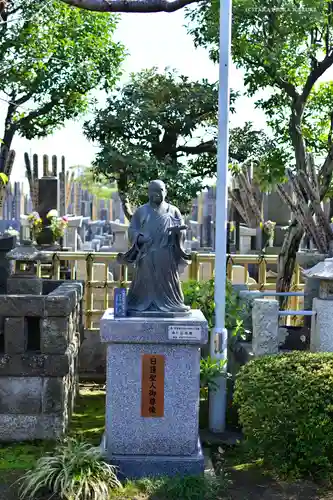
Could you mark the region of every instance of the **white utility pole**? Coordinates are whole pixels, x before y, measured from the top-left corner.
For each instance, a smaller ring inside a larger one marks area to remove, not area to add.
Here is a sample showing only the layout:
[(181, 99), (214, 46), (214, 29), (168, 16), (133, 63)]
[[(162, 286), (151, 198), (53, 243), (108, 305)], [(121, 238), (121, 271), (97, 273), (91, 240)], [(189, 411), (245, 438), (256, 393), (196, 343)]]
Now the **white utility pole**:
[[(228, 168), (229, 123), (230, 88), (229, 81), (229, 75), (231, 63), (231, 34), (232, 0), (220, 0), (220, 42), (219, 65), (219, 96), (218, 129), (217, 170), (216, 201), (215, 261), (215, 333), (211, 336), (210, 349), (211, 358), (219, 360), (227, 360), (227, 332), (225, 328), (225, 298), (226, 276), (226, 250), (227, 242)], [(212, 432), (223, 432), (225, 428), (226, 404), (226, 380), (223, 376), (217, 380), (218, 387), (215, 391), (211, 391), (209, 397), (209, 427)]]

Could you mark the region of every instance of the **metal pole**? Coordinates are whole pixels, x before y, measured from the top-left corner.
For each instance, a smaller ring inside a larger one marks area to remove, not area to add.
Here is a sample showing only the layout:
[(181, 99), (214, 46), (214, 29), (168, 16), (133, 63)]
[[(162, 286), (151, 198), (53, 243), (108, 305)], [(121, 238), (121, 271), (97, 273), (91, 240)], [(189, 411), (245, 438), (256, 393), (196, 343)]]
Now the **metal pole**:
[[(229, 103), (230, 97), (229, 74), (231, 62), (231, 28), (232, 0), (220, 0), (220, 44), (219, 67), (219, 108), (218, 131), (217, 175), (216, 196), (216, 226), (215, 249), (215, 332), (211, 335), (210, 348), (211, 358), (218, 360), (227, 360), (227, 332), (225, 328), (225, 303), (226, 269), (227, 220), (228, 188), (227, 184), (228, 178), (228, 150), (229, 128)], [(226, 406), (226, 377), (220, 377), (217, 381), (218, 389), (209, 393), (209, 427), (212, 432), (223, 432), (225, 428)], [(227, 367), (225, 364), (225, 372)]]

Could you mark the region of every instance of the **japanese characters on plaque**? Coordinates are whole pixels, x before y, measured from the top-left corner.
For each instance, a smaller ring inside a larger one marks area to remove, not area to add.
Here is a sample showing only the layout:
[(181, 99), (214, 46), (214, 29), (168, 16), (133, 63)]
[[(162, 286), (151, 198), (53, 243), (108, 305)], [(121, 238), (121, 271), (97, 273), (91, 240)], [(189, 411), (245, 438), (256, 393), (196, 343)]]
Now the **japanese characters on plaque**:
[(154, 417), (160, 418), (164, 416), (164, 383), (165, 361), (165, 356), (161, 355), (144, 354), (142, 357), (142, 390), (141, 413), (141, 417)]
[(173, 325), (168, 327), (168, 339), (171, 340), (201, 340), (201, 336), (202, 332), (201, 326), (183, 326)]
[(126, 317), (127, 313), (126, 302), (126, 289), (124, 288), (115, 288), (114, 291), (114, 317)]

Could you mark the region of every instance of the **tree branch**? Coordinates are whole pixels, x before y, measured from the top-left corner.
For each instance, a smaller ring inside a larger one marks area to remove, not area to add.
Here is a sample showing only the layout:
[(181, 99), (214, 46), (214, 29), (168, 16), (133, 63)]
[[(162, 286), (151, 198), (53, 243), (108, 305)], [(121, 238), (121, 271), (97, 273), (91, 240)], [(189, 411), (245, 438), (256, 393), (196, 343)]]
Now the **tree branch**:
[(196, 3), (201, 0), (124, 0), (61, 0), (66, 4), (88, 10), (102, 12), (113, 12), (136, 13), (146, 13), (167, 12), (169, 13), (174, 12), (192, 3)]
[(314, 85), (317, 81), (333, 63), (333, 52), (332, 52), (316, 65), (316, 67), (312, 69), (308, 76), (301, 95), (301, 100), (304, 105)]
[(23, 96), (15, 100), (15, 106), (19, 106), (25, 103), (33, 97), (33, 93), (31, 93), (29, 94), (23, 95)]
[(297, 99), (299, 95), (297, 91), (295, 86), (291, 83), (285, 80), (274, 71), (270, 66), (263, 63), (263, 61), (258, 58), (256, 58), (253, 60), (243, 56), (243, 60), (251, 66), (256, 65), (262, 68), (273, 81), (283, 90), (287, 93), (287, 95), (293, 99)]
[(36, 110), (32, 111), (26, 116), (19, 120), (17, 123), (21, 125), (22, 123), (29, 122), (34, 119), (44, 115), (51, 111), (54, 106), (58, 104), (61, 99), (62, 98), (57, 98), (59, 99), (53, 99), (49, 102), (45, 104), (40, 108)]
[(217, 154), (217, 149), (216, 144), (214, 140), (211, 141), (203, 142), (195, 146), (178, 146), (176, 150), (178, 152), (182, 152), (189, 155), (191, 154), (195, 155), (205, 153)]
[(319, 172), (319, 173), (318, 177), (320, 181), (320, 200), (323, 200), (330, 186), (332, 178), (333, 170), (333, 145), (332, 145), (328, 154)]

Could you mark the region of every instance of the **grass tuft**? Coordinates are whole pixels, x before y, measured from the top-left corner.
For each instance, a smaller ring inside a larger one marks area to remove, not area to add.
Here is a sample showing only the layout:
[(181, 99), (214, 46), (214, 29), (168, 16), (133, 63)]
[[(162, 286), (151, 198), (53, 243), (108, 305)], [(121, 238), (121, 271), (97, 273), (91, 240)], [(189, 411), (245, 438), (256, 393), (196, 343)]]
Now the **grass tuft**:
[(109, 494), (111, 490), (116, 488), (121, 489), (121, 484), (117, 478), (115, 468), (103, 461), (99, 449), (83, 442), (80, 442), (72, 438), (68, 438), (62, 443), (57, 445), (53, 452), (47, 454), (39, 459), (33, 469), (26, 472), (21, 481), (22, 483), (19, 492), (19, 499), (35, 500), (38, 494), (46, 493), (50, 493), (66, 500), (82, 499), (87, 500), (109, 500)]

